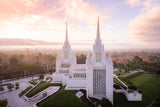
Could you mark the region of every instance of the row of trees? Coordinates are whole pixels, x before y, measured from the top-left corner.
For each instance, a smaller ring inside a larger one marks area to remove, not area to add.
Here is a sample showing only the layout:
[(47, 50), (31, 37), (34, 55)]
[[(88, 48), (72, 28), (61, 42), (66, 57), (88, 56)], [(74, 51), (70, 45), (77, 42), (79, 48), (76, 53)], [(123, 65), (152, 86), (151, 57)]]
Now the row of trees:
[[(18, 63), (18, 64), (10, 66), (2, 66), (0, 67), (0, 71), (4, 71), (5, 72), (1, 72), (0, 79), (4, 79), (15, 78), (27, 76), (32, 76), (36, 74), (42, 74), (46, 73), (45, 69), (39, 64), (30, 64)], [(48, 72), (52, 72), (56, 71), (53, 69), (48, 70), (50, 71), (46, 71)]]
[(26, 76), (32, 76), (36, 74), (42, 74), (51, 72), (55, 72), (55, 66), (56, 54), (52, 54), (38, 53), (28, 53), (30, 54), (24, 53), (19, 53), (21, 54), (13, 53), (2, 53), (1, 51), (0, 56), (0, 80), (5, 79), (16, 78)]
[[(56, 60), (56, 54), (54, 53), (47, 54), (45, 53), (28, 51), (26, 52), (18, 52), (20, 53), (12, 52), (0, 52), (0, 80), (3, 79), (16, 78), (26, 76), (31, 76), (35, 74), (41, 74), (51, 72), (55, 72)], [(114, 61), (114, 67), (116, 68), (120, 68), (118, 69), (128, 71), (133, 70), (140, 69), (144, 70), (148, 72), (160, 74), (160, 67), (159, 69), (160, 64), (159, 62), (160, 58), (160, 54), (158, 53), (149, 53), (145, 52), (139, 53), (129, 52), (131, 53), (112, 53), (112, 57), (127, 56), (133, 56), (133, 53), (137, 55), (131, 60), (129, 60), (125, 63), (116, 63), (118, 62)], [(84, 54), (79, 54), (77, 57), (77, 63), (80, 64), (85, 64), (86, 59), (86, 55)], [(147, 57), (150, 61), (149, 62), (143, 61), (143, 59), (142, 57)], [(143, 56), (141, 57), (138, 56)]]
[(115, 68), (119, 68), (119, 70), (123, 70), (122, 69), (126, 71), (126, 72), (129, 71), (134, 70), (141, 69), (147, 72), (153, 73), (160, 74), (160, 64), (157, 60), (157, 62), (149, 62), (143, 61), (141, 57), (137, 56), (135, 56), (133, 60), (126, 61), (128, 62), (126, 63), (116, 63), (118, 62), (114, 61), (114, 66)]
[(86, 55), (85, 54), (81, 54), (78, 56), (76, 56), (77, 60), (77, 64), (85, 64), (86, 62)]
[[(0, 80), (4, 79), (17, 78), (27, 76), (32, 76), (36, 74), (42, 74), (50, 72), (55, 72), (55, 63), (56, 55), (48, 54), (37, 53), (35, 54), (30, 55), (26, 54), (25, 55), (21, 54), (17, 54), (9, 55), (0, 53)], [(77, 56), (77, 63), (80, 64), (85, 64), (86, 59), (86, 55), (85, 54), (81, 54)], [(2, 56), (4, 57), (5, 55), (5, 58), (2, 58)]]

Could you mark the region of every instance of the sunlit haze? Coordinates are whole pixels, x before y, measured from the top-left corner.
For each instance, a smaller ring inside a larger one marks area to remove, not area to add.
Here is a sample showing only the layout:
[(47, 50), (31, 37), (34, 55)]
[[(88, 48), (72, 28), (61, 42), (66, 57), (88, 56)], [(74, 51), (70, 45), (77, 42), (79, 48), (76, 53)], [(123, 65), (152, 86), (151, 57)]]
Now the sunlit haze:
[(0, 38), (36, 40), (53, 43), (62, 43), (65, 39), (65, 23), (67, 20), (68, 26), (68, 34), (70, 43), (74, 45), (74, 47), (80, 47), (91, 48), (88, 46), (92, 46), (96, 37), (96, 29), (97, 17), (100, 16), (100, 30), (101, 38), (106, 48), (159, 48), (160, 44), (160, 0), (0, 0)]

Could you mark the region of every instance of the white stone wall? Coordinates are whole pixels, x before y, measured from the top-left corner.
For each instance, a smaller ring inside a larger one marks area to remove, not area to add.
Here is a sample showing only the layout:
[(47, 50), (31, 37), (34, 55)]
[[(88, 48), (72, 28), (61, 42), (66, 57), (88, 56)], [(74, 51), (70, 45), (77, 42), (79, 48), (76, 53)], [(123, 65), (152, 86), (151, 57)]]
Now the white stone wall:
[(142, 94), (136, 91), (132, 92), (129, 92), (123, 89), (115, 89), (114, 87), (114, 92), (119, 93), (121, 93), (125, 95), (128, 101), (142, 101)]
[(110, 56), (110, 54), (107, 59), (106, 73), (106, 98), (108, 98), (112, 103), (113, 105), (113, 65), (112, 60)]
[(79, 89), (83, 89), (87, 87), (87, 83), (86, 79), (68, 79), (66, 86), (67, 89), (73, 89), (71, 88)]
[(142, 101), (142, 94), (141, 94), (137, 92), (129, 93), (127, 91), (126, 96), (129, 102), (130, 101)]
[(87, 69), (86, 73), (87, 71), (87, 77), (86, 75), (87, 79), (86, 77), (87, 83), (87, 89), (88, 95), (89, 97), (93, 97), (93, 65), (92, 64), (88, 64)]

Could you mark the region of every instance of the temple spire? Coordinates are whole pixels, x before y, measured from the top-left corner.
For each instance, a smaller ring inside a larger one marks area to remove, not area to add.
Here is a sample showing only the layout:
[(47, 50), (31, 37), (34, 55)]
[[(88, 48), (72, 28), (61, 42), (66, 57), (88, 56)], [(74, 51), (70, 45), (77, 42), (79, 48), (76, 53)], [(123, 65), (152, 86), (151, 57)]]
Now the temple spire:
[(68, 42), (68, 36), (67, 25), (67, 20), (66, 23), (66, 36), (65, 41)]
[(99, 40), (100, 40), (100, 34), (99, 21), (99, 17), (98, 15), (97, 27), (97, 35), (96, 39)]

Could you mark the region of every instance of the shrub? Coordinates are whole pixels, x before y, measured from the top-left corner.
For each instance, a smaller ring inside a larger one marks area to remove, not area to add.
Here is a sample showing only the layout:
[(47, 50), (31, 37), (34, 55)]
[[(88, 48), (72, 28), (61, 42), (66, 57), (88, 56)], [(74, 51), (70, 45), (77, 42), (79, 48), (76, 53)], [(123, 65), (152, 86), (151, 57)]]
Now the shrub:
[(40, 80), (44, 79), (44, 75), (40, 75), (39, 80)]
[(14, 84), (17, 86), (15, 87), (19, 87), (19, 83)]
[(122, 89), (118, 84), (114, 84), (114, 88), (117, 89)]
[(142, 91), (140, 90), (137, 91), (140, 93), (142, 93)]
[(156, 98), (154, 103), (153, 106), (158, 107), (160, 107), (160, 96)]
[(6, 98), (5, 100), (0, 100), (0, 107), (7, 107), (8, 102)]
[(86, 94), (86, 90), (82, 89), (79, 90), (84, 94), (84, 95), (80, 98), (90, 106), (88, 107), (94, 107), (94, 103), (93, 105), (92, 102), (90, 102), (87, 98)]
[(16, 89), (19, 89), (19, 86), (17, 86)]
[(101, 106), (104, 107), (112, 107), (112, 103), (107, 99), (106, 98), (102, 98), (102, 101)]
[(13, 91), (11, 90), (15, 87), (14, 86), (13, 84), (8, 84), (7, 87), (9, 91)]
[(130, 85), (127, 87), (131, 90), (137, 90), (137, 87), (133, 85)]
[(30, 80), (29, 83), (33, 85), (36, 85), (37, 84), (37, 80), (39, 79), (32, 79), (34, 80)]
[(3, 91), (4, 89), (1, 85), (0, 87), (0, 91)]

